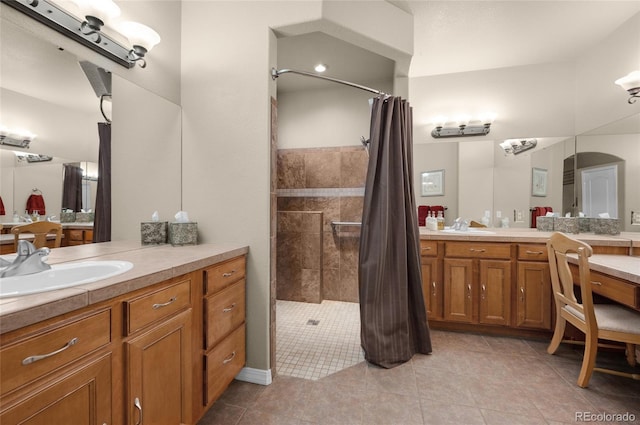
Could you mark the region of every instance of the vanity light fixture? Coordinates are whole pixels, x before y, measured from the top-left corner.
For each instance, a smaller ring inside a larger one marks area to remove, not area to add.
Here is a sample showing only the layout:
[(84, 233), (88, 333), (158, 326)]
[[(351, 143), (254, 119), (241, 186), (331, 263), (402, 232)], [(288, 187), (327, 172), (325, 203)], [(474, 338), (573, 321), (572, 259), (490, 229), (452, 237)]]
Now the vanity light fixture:
[(629, 105), (635, 103), (637, 98), (640, 98), (640, 70), (632, 72), (626, 76), (618, 79), (614, 83), (620, 86), (630, 94), (628, 101)]
[(499, 144), (500, 146), (506, 154), (510, 154), (517, 155), (528, 150), (535, 148), (537, 144), (537, 139), (533, 138), (534, 139), (508, 139)]
[[(481, 136), (489, 134), (491, 125), (496, 117), (495, 113), (485, 113), (477, 120), (473, 121), (467, 116), (458, 117), (455, 121), (455, 125), (451, 126), (445, 126), (448, 122), (446, 117), (439, 117), (433, 121), (436, 126), (431, 132), (431, 136), (434, 138), (461, 137), (472, 136)], [(469, 124), (474, 122), (479, 124)]]
[(10, 130), (5, 127), (0, 126), (0, 145), (6, 145), (21, 148), (28, 149), (31, 142), (37, 136), (25, 130)]
[(109, 21), (119, 15), (121, 9), (111, 0), (73, 0), (82, 12), (84, 19), (80, 19), (56, 4), (51, 0), (0, 0), (3, 3), (14, 8), (66, 36), (76, 41), (126, 68), (132, 68), (137, 61), (142, 68), (146, 66), (145, 54), (160, 41), (160, 36), (154, 30), (141, 24), (124, 22), (120, 25), (122, 34), (126, 36), (131, 44), (131, 49), (102, 32), (105, 21)]

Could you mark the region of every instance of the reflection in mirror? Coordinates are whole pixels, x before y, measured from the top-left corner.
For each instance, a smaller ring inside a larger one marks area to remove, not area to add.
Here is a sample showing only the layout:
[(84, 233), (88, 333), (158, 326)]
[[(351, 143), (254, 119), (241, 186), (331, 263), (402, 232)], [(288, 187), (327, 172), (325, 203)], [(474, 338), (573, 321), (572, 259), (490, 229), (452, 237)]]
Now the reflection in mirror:
[(578, 136), (576, 143), (577, 160), (575, 167), (576, 188), (574, 205), (577, 213), (582, 212), (589, 216), (596, 216), (603, 213), (622, 220), (622, 231), (640, 231), (640, 219), (634, 220), (634, 214), (640, 212), (640, 192), (635, 182), (640, 182), (640, 114), (636, 114)]
[[(25, 202), (33, 188), (39, 188), (46, 202), (46, 214), (59, 217), (62, 206), (63, 163), (96, 163), (98, 158), (98, 134), (97, 123), (104, 120), (99, 108), (99, 101), (87, 70), (94, 66), (3, 19), (0, 31), (2, 37), (0, 92), (2, 100), (0, 107), (1, 125), (10, 128), (25, 129), (38, 135), (26, 150), (4, 145), (0, 146), (1, 177), (0, 192), (7, 214), (0, 217), (0, 222), (13, 222), (13, 211), (24, 216)], [(52, 158), (50, 161), (32, 162), (20, 159), (29, 156), (45, 155)], [(83, 206), (93, 208), (89, 202)], [(95, 194), (90, 199), (95, 202)]]
[(90, 162), (76, 162), (72, 163), (65, 163), (63, 166), (63, 180), (62, 209), (66, 211), (78, 212), (83, 211), (87, 212), (95, 210), (95, 205), (98, 177), (98, 164)]

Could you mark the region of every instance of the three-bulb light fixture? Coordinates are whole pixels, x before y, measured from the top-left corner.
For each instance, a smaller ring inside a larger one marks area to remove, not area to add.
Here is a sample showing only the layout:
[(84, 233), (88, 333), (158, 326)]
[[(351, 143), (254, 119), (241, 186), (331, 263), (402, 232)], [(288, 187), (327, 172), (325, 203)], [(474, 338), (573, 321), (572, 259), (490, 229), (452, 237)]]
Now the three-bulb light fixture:
[(626, 76), (618, 79), (614, 83), (620, 86), (630, 94), (628, 101), (631, 104), (635, 103), (637, 98), (640, 98), (640, 70), (632, 72)]
[[(142, 24), (135, 22), (118, 22), (114, 20), (120, 15), (120, 8), (111, 0), (73, 0), (83, 18), (77, 17), (50, 0), (0, 0), (8, 5), (15, 8), (40, 22), (69, 37), (127, 68), (132, 68), (137, 62), (142, 68), (146, 67), (145, 55), (161, 40), (157, 32)], [(132, 47), (125, 46), (108, 35), (103, 30), (104, 26), (108, 26), (127, 38)]]
[(28, 149), (30, 144), (36, 137), (36, 135), (26, 130), (16, 129), (11, 130), (1, 125), (0, 126), (0, 145), (6, 145), (15, 147)]
[(537, 139), (533, 138), (527, 139), (508, 139), (504, 141), (499, 145), (503, 150), (506, 154), (510, 154), (517, 155), (528, 150), (535, 148), (537, 144)]
[(431, 121), (435, 126), (431, 133), (432, 138), (462, 137), (469, 136), (483, 136), (489, 134), (491, 126), (496, 117), (496, 113), (485, 113), (475, 120), (471, 120), (471, 117), (464, 115), (458, 117), (450, 122), (447, 117), (438, 117)]

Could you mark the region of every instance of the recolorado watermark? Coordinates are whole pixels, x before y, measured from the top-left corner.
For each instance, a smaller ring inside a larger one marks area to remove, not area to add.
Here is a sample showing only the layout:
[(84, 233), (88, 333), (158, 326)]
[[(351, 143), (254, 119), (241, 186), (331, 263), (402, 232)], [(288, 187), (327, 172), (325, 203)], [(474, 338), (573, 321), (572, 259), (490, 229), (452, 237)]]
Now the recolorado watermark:
[(622, 423), (627, 422), (635, 422), (637, 416), (633, 413), (628, 412), (622, 413), (597, 413), (585, 411), (581, 412), (575, 412), (575, 422), (618, 422)]

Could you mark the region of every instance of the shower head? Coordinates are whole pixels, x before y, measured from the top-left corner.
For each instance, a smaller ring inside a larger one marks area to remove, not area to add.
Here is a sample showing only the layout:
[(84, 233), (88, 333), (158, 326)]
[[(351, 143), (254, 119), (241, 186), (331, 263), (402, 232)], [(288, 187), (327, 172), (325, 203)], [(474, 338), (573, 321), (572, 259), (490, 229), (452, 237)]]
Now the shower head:
[(364, 136), (361, 136), (361, 144), (363, 145), (364, 149), (367, 154), (367, 157), (369, 154), (369, 147), (370, 141), (369, 139), (365, 139)]

